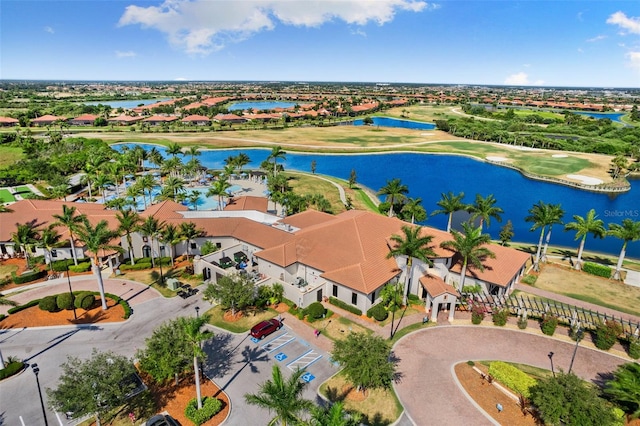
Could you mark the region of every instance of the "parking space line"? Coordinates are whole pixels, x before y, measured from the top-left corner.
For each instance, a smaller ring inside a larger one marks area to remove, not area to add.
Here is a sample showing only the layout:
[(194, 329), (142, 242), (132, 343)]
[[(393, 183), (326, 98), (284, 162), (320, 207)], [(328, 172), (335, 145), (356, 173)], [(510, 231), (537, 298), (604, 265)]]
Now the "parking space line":
[(320, 359), (323, 355), (320, 355), (312, 349), (311, 349), (289, 363), (287, 365), (288, 369), (295, 370), (295, 367), (302, 369), (305, 369)]
[(285, 333), (273, 339), (268, 342), (261, 345), (261, 348), (265, 350), (268, 354), (272, 352), (295, 340), (295, 337), (288, 334), (289, 333)]

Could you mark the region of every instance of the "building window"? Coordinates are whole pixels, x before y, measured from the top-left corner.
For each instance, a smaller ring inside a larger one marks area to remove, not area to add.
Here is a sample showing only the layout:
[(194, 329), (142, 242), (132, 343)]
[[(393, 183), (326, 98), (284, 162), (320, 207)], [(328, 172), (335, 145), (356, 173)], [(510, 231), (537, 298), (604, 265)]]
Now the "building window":
[(219, 241), (218, 243), (217, 241), (216, 246), (219, 250), (220, 249), (222, 245)]
[(52, 258), (56, 258), (57, 256), (57, 250), (53, 249), (50, 251), (51, 255)]
[(190, 245), (191, 249), (196, 249), (197, 247), (197, 243), (191, 243)]
[(353, 292), (352, 295), (351, 303), (354, 305), (357, 305), (357, 295), (358, 297), (357, 293)]
[(338, 297), (338, 287), (337, 285), (333, 285), (332, 290), (332, 296), (334, 297)]
[(148, 242), (148, 238), (147, 236), (143, 236), (142, 239), (143, 242)]

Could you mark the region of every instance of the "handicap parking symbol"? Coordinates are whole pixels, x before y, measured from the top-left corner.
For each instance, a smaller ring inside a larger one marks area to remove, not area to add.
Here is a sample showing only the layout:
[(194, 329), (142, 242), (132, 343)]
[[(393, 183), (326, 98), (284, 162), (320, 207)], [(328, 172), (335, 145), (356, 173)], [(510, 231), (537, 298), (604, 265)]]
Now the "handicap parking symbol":
[(281, 352), (281, 353), (276, 354), (274, 357), (277, 361), (282, 361), (286, 359), (287, 357), (287, 355)]
[(315, 376), (308, 372), (301, 376), (301, 378), (302, 380), (308, 383), (315, 379)]
[(254, 337), (251, 337), (250, 340), (254, 343), (258, 343), (260, 340)]

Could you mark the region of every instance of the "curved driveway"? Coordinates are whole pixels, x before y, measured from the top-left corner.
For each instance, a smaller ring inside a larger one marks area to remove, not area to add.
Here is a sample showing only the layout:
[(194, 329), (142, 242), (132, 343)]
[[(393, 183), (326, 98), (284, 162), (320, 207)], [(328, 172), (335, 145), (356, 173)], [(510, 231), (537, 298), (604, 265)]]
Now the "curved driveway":
[[(550, 370), (549, 352), (554, 352), (553, 360), (555, 369), (568, 370), (575, 344), (528, 333), (519, 330), (501, 329), (491, 327), (443, 326), (430, 328), (407, 335), (394, 346), (394, 353), (400, 360), (398, 370), (402, 376), (400, 381), (394, 386), (407, 415), (417, 424), (452, 425), (462, 424), (475, 425), (492, 425), (491, 421), (473, 405), (457, 385), (452, 372), (452, 365), (470, 360), (501, 360), (527, 364)], [(612, 372), (618, 365), (628, 361), (617, 356), (583, 347), (579, 347), (572, 371), (584, 379), (594, 380), (598, 378), (600, 373)]]

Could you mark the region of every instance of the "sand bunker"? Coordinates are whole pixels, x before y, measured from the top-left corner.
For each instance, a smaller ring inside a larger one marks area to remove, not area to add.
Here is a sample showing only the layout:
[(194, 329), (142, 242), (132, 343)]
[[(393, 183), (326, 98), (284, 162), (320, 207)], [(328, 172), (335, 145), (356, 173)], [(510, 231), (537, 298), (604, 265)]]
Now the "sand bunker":
[(582, 181), (580, 182), (586, 185), (595, 185), (602, 184), (603, 180), (597, 178), (580, 175), (572, 174), (566, 176), (568, 177), (566, 178)]
[(553, 154), (552, 157), (555, 158), (566, 158), (569, 156), (565, 154)]
[(503, 161), (507, 161), (508, 159), (504, 157), (498, 156), (487, 156), (486, 159), (492, 161), (502, 162)]

